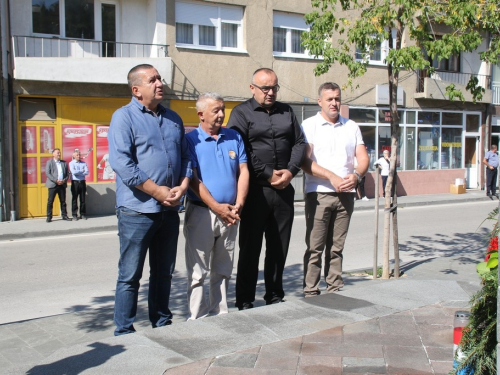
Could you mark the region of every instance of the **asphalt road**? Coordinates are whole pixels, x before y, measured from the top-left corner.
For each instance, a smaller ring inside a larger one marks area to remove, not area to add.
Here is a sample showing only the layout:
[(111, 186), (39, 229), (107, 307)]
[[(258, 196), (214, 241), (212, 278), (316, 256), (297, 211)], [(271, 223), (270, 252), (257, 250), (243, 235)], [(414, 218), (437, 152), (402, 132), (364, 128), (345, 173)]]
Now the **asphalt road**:
[[(114, 231), (88, 234), (28, 239), (0, 242), (0, 298), (2, 305), (0, 312), (0, 324), (80, 311), (103, 311), (103, 319), (109, 319), (112, 314), (118, 255), (118, 238)], [(486, 249), (485, 238), (493, 223), (483, 222), (488, 213), (498, 205), (494, 202), (474, 202), (470, 203), (405, 208), (399, 209), (399, 230), (400, 256), (404, 272), (409, 276), (430, 279), (452, 279), (466, 282), (478, 280), (475, 274), (475, 263), (483, 257)], [(344, 270), (368, 269), (372, 268), (374, 228), (374, 211), (358, 211), (353, 216), (344, 254)], [(302, 275), (302, 259), (304, 248), (305, 221), (303, 216), (296, 216), (284, 282), (288, 299), (301, 297)], [(181, 231), (179, 239), (177, 265), (173, 283), (171, 305), (176, 320), (184, 320), (186, 312), (185, 289), (184, 239)], [(141, 288), (138, 325), (148, 326), (145, 304), (147, 288)], [(381, 261), (383, 234), (383, 215), (379, 217), (379, 262)], [(260, 279), (258, 288), (256, 305), (262, 304), (263, 286)], [(234, 276), (230, 288), (228, 300), (234, 302)], [(347, 277), (347, 288), (356, 283), (356, 279)], [(148, 271), (146, 266), (142, 284), (147, 286)]]

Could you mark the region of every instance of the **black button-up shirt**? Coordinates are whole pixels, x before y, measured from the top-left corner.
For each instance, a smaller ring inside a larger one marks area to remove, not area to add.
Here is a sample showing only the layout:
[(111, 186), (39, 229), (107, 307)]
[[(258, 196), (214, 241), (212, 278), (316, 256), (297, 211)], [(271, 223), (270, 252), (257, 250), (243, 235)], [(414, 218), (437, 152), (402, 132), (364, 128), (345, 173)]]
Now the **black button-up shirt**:
[(251, 174), (251, 181), (265, 185), (269, 185), (268, 179), (272, 176), (273, 170), (288, 169), (294, 177), (300, 169), (306, 146), (301, 128), (291, 107), (285, 103), (275, 102), (269, 113), (254, 100), (256, 99), (252, 98), (235, 107), (231, 112), (228, 127), (238, 131), (244, 140)]

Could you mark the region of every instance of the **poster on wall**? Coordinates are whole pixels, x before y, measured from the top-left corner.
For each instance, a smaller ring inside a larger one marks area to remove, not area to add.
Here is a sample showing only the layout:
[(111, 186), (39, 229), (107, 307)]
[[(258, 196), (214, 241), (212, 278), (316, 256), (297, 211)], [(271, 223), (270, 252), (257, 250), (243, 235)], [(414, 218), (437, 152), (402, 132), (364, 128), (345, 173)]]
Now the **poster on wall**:
[(44, 184), (45, 184), (47, 179), (46, 174), (46, 165), (48, 161), (52, 159), (52, 157), (41, 157), (40, 160), (41, 160), (40, 164), (41, 172), (41, 183)]
[(52, 153), (53, 148), (54, 150), (55, 144), (54, 127), (40, 127), (40, 147), (41, 153)]
[(22, 168), (23, 184), (36, 184), (37, 182), (37, 158), (35, 157), (23, 157), (22, 160)]
[(96, 141), (97, 153), (96, 151), (97, 169), (97, 181), (114, 181), (116, 176), (109, 162), (109, 153), (108, 142), (107, 138), (109, 127), (108, 125), (96, 126), (96, 132), (97, 134)]
[(36, 131), (36, 127), (32, 126), (27, 126), (23, 128), (22, 135), (22, 153), (25, 154), (36, 154), (37, 152)]
[(79, 150), (81, 155), (81, 160), (86, 162), (89, 170), (89, 175), (85, 176), (87, 181), (94, 181), (93, 170), (94, 170), (93, 139), (93, 125), (62, 125), (62, 142), (63, 148), (62, 152), (63, 158), (68, 164), (72, 161), (72, 156), (75, 150)]

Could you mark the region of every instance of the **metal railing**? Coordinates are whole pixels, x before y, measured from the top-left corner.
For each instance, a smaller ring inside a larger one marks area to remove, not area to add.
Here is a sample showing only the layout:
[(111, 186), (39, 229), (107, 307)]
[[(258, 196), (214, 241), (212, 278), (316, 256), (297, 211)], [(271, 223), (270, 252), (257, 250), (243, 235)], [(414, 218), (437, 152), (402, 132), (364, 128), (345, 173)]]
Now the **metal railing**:
[(476, 77), (478, 80), (478, 85), (486, 89), (490, 89), (491, 80), (491, 76), (487, 75), (474, 74), (470, 73), (449, 72), (443, 71), (436, 71), (430, 75), (428, 71), (418, 70), (417, 88), (416, 92), (419, 93), (424, 92), (424, 78), (429, 77), (432, 79), (439, 80), (447, 82), (459, 84), (465, 86), (467, 85), (471, 77)]
[(15, 57), (31, 57), (46, 58), (50, 57), (67, 58), (131, 58), (140, 57), (159, 58), (168, 56), (168, 45), (132, 43), (112, 42), (83, 39), (74, 39), (54, 37), (13, 36), (14, 54)]

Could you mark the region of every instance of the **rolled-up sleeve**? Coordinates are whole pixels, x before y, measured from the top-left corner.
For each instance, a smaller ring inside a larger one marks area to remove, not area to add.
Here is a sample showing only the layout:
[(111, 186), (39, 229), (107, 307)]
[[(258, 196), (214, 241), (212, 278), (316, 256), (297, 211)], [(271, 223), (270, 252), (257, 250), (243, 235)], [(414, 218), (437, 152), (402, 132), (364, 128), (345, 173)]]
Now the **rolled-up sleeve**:
[(146, 173), (139, 168), (133, 155), (135, 155), (131, 120), (124, 110), (120, 109), (113, 114), (108, 134), (109, 152), (109, 161), (112, 168), (120, 178), (125, 186), (134, 187), (145, 182), (149, 177)]
[(182, 180), (185, 177), (192, 178), (192, 169), (193, 167), (188, 143), (185, 134), (184, 134), (181, 141), (181, 171), (180, 176)]

